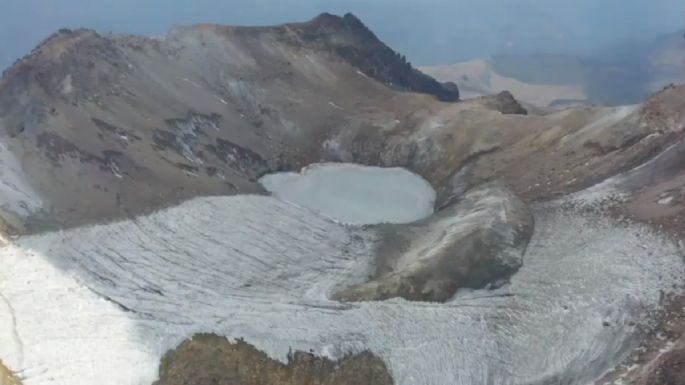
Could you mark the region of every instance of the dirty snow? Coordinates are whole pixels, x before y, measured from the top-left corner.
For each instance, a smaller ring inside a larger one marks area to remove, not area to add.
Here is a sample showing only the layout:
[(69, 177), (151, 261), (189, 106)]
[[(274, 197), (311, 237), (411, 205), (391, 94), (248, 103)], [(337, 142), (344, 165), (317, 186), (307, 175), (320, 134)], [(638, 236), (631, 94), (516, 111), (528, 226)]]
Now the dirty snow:
[(340, 285), (363, 281), (372, 270), (374, 230), (340, 225), (301, 207), (269, 197), (242, 196), (195, 199), (182, 205), (135, 220), (23, 238), (1, 249), (3, 267), (0, 271), (0, 358), (29, 385), (148, 385), (154, 381), (162, 354), (196, 332), (214, 332), (233, 338), (243, 337), (276, 358), (283, 359), (291, 347), (335, 357), (369, 348), (386, 361), (397, 385), (448, 384), (460, 385), (561, 383), (584, 385), (618, 363), (634, 345), (635, 329), (650, 322), (649, 313), (657, 307), (662, 292), (670, 292), (683, 277), (682, 254), (677, 246), (642, 227), (617, 227), (598, 217), (560, 209), (557, 202), (533, 208), (537, 225), (522, 267), (507, 286), (494, 291), (464, 292), (447, 304), (417, 303), (396, 300), (380, 303), (341, 304), (326, 298)]
[(611, 107), (603, 108), (597, 110), (598, 118), (593, 120), (588, 124), (572, 134), (564, 136), (560, 141), (560, 145), (572, 138), (581, 141), (591, 138), (602, 130), (615, 125), (623, 121), (640, 108), (639, 105), (626, 105), (628, 106)]
[(67, 96), (73, 92), (73, 80), (71, 74), (68, 74), (63, 80), (61, 83), (62, 90), (62, 94), (66, 96)]

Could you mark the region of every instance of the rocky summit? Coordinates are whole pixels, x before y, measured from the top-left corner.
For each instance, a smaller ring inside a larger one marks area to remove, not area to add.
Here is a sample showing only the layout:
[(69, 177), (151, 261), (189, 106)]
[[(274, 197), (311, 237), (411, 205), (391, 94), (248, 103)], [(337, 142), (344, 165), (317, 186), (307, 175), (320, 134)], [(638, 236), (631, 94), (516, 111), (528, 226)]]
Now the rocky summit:
[[(204, 24), (175, 28), (162, 38), (101, 34), (91, 30), (59, 30), (4, 73), (0, 82), (0, 217), (3, 223), (0, 259), (0, 385), (285, 384), (457, 384), (681, 385), (685, 326), (683, 320), (685, 173), (685, 87), (668, 86), (641, 104), (617, 107), (527, 108), (510, 91), (461, 101), (457, 84), (436, 82), (378, 39), (356, 16), (323, 14), (309, 21), (269, 27), (239, 27)], [(360, 196), (369, 198), (357, 211), (387, 210), (381, 218), (334, 216)], [(297, 181), (285, 195), (265, 190), (264, 180)], [(332, 177), (310, 177), (322, 164), (347, 170)], [(418, 206), (417, 213), (398, 212), (408, 205)]]

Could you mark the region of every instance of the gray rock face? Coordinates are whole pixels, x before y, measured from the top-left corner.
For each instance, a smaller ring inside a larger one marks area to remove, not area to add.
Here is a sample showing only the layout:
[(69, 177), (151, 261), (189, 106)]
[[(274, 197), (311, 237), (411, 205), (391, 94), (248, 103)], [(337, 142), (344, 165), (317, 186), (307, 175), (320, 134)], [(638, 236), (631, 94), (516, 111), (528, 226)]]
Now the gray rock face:
[[(200, 196), (264, 193), (256, 180), (266, 173), (296, 170), (317, 162), (349, 162), (382, 167), (404, 167), (422, 176), (437, 189), (439, 205), (454, 194), (449, 185), (456, 172), (462, 170), (464, 190), (488, 180), (504, 180), (524, 201), (546, 199), (584, 188), (654, 155), (666, 144), (681, 140), (685, 134), (679, 122), (685, 110), (678, 103), (663, 111), (665, 119), (655, 122), (646, 118), (647, 109), (617, 120), (613, 109), (577, 109), (561, 114), (523, 116), (519, 104), (507, 94), (457, 103), (444, 103), (457, 97), (457, 86), (442, 84), (416, 71), (407, 61), (381, 42), (356, 17), (323, 15), (311, 21), (271, 27), (234, 27), (207, 24), (176, 28), (163, 38), (116, 35), (103, 36), (88, 30), (60, 31), (7, 71), (0, 81), (0, 189), (6, 193), (0, 203), (0, 215), (6, 232), (13, 234), (33, 233), (134, 216)], [(685, 89), (670, 92), (679, 101)]]
[(375, 278), (369, 282), (340, 291), (335, 295), (336, 299), (348, 301), (370, 301), (401, 297), (408, 300), (444, 302), (452, 298), (459, 288), (481, 288), (496, 280), (505, 279), (518, 270), (522, 263), (522, 256), (533, 230), (533, 218), (526, 205), (508, 189), (497, 183), (491, 183), (467, 192), (459, 201), (447, 207), (432, 217), (409, 225), (385, 225), (379, 228), (381, 239), (379, 243), (379, 260)]
[(395, 89), (412, 91), (436, 96), (439, 100), (447, 102), (455, 102), (459, 100), (459, 89), (455, 83), (441, 83), (414, 68), (404, 55), (399, 54), (380, 41), (372, 31), (366, 27), (360, 19), (349, 13), (342, 17), (324, 13), (309, 23), (303, 25), (302, 32), (302, 38), (306, 41), (310, 39), (329, 50), (335, 53), (368, 76)]
[(484, 102), (485, 106), (489, 107), (504, 114), (527, 115), (528, 111), (519, 103), (509, 91), (503, 91), (491, 97), (485, 97)]

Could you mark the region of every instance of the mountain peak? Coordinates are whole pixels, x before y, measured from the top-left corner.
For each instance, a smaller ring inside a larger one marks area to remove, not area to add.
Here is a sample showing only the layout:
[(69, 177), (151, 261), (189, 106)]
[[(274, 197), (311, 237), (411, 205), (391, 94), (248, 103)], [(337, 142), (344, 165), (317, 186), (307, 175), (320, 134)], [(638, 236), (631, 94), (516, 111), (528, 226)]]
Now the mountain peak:
[(343, 17), (324, 12), (308, 23), (301, 24), (301, 37), (304, 41), (330, 51), (334, 52), (347, 62), (357, 68), (366, 75), (394, 89), (406, 90), (435, 95), (439, 100), (451, 102), (459, 100), (459, 91), (456, 85), (452, 83), (441, 83), (415, 69), (405, 56), (398, 53), (384, 43), (357, 17), (351, 13), (347, 13)]
[(365, 39), (378, 40), (376, 36), (358, 17), (351, 13), (348, 13), (343, 16), (340, 16), (326, 12), (321, 14), (310, 21), (308, 25), (319, 30), (319, 32), (336, 33), (351, 33)]

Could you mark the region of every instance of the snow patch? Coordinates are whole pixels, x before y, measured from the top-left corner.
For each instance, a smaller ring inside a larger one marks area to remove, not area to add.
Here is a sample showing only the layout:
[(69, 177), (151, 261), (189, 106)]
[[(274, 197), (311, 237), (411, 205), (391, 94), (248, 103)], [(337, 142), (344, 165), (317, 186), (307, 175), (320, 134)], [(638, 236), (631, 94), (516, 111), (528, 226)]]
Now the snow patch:
[(65, 77), (61, 83), (62, 90), (62, 94), (66, 96), (72, 93), (73, 91), (73, 82), (72, 77), (70, 74)]
[(666, 205), (666, 206), (670, 205), (675, 201), (675, 197), (671, 196), (668, 196), (661, 198), (656, 202), (660, 205)]

